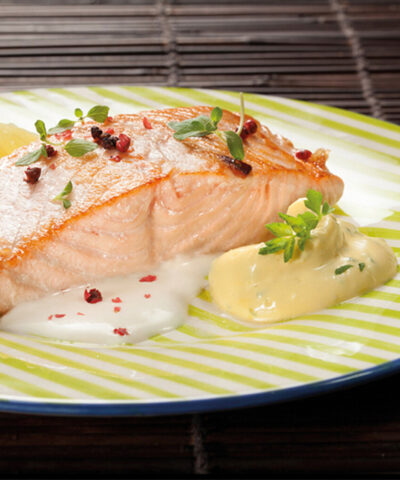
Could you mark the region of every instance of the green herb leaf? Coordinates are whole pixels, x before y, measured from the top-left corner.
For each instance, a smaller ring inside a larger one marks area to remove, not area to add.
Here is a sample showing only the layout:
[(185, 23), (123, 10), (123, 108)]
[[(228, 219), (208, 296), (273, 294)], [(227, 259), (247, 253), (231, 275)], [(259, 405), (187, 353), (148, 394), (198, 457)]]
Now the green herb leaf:
[(304, 251), (306, 241), (311, 238), (311, 233), (310, 235), (311, 229), (310, 231), (307, 227), (306, 229), (302, 231), (297, 234), (296, 235), (297, 240), (297, 244), (300, 250), (303, 251)]
[(62, 196), (66, 196), (70, 194), (72, 192), (73, 186), (71, 181), (69, 181), (61, 194)]
[(307, 229), (312, 230), (316, 227), (319, 221), (318, 217), (311, 212), (306, 211), (306, 212), (303, 213), (298, 215), (305, 223), (307, 225)]
[(63, 199), (62, 201), (64, 209), (65, 208), (66, 209), (70, 208), (71, 204), (71, 201), (67, 199)]
[(46, 129), (45, 124), (42, 120), (37, 120), (35, 123), (35, 127), (38, 134), (39, 134), (41, 142), (42, 141), (46, 141), (47, 137), (47, 133)]
[(359, 263), (358, 262), (359, 269), (361, 273), (363, 271), (365, 267), (365, 263), (363, 262)]
[(211, 120), (214, 124), (214, 125), (217, 129), (218, 124), (222, 118), (223, 114), (223, 112), (221, 108), (219, 107), (215, 107), (212, 111), (210, 115)]
[(294, 250), (295, 242), (295, 238), (293, 237), (289, 239), (284, 250), (284, 262), (286, 263), (292, 258)]
[(71, 201), (66, 198), (72, 191), (73, 189), (73, 185), (71, 181), (69, 181), (60, 194), (53, 198), (53, 201), (60, 201), (62, 202), (65, 209), (69, 209), (71, 205)]
[(216, 131), (216, 127), (209, 117), (205, 116), (199, 116), (192, 119), (185, 120), (181, 122), (172, 121), (168, 123), (168, 126), (175, 131), (174, 137), (178, 140), (183, 140), (190, 137), (200, 137), (208, 135)]
[(274, 253), (285, 249), (290, 239), (284, 238), (280, 237), (282, 238), (275, 238), (270, 240), (265, 243), (265, 246), (260, 249), (258, 253), (262, 255), (264, 255)]
[(39, 161), (42, 156), (47, 157), (47, 153), (46, 149), (44, 145), (41, 145), (40, 148), (34, 151), (30, 152), (26, 154), (19, 160), (14, 164), (17, 166), (25, 166), (30, 165), (38, 161)]
[(288, 236), (292, 235), (292, 230), (290, 226), (284, 223), (280, 222), (274, 222), (276, 223), (271, 223), (266, 225), (266, 228), (272, 232), (276, 237)]
[(94, 150), (99, 146), (95, 143), (81, 139), (73, 139), (66, 144), (64, 148), (72, 157), (80, 157)]
[(244, 152), (242, 140), (240, 136), (236, 133), (232, 131), (225, 131), (224, 133), (227, 143), (230, 152), (233, 157), (234, 158), (238, 160), (243, 160), (245, 155)]
[[(310, 189), (307, 193), (307, 198), (304, 203), (311, 211), (307, 211), (297, 215), (297, 217), (279, 212), (279, 217), (286, 223), (273, 223), (265, 225), (277, 238), (271, 240), (265, 243), (265, 247), (262, 247), (258, 253), (264, 255), (282, 250), (284, 250), (284, 261), (287, 262), (293, 257), (294, 249), (297, 244), (299, 250), (304, 251), (307, 240), (311, 238), (311, 232), (318, 224), (322, 216), (332, 212), (334, 210), (325, 202), (322, 208), (321, 214), (322, 196), (319, 192)], [(339, 267), (334, 273), (338, 274), (342, 273), (353, 265)]]
[[(241, 137), (236, 133), (232, 131), (221, 131), (217, 129), (218, 124), (222, 118), (223, 112), (220, 107), (214, 107), (209, 117), (202, 115), (192, 119), (185, 120), (181, 122), (173, 121), (169, 122), (168, 126), (175, 131), (174, 138), (178, 140), (184, 140), (190, 137), (201, 137), (206, 136), (212, 133), (216, 133), (219, 137), (227, 143), (230, 153), (234, 159), (242, 161), (245, 155)], [(244, 106), (243, 95), (241, 95), (241, 118), (243, 121), (244, 115)]]
[(322, 201), (322, 194), (318, 191), (310, 189), (307, 193), (307, 200), (304, 202), (306, 207), (308, 208), (314, 212), (320, 217), (320, 213)]
[(334, 208), (329, 206), (329, 204), (325, 201), (322, 208), (322, 215), (327, 215), (333, 212), (334, 210)]
[(87, 114), (86, 117), (90, 118), (95, 121), (100, 123), (104, 123), (108, 116), (109, 112), (109, 107), (100, 105), (95, 105), (97, 106), (92, 107)]
[(71, 128), (75, 125), (75, 121), (74, 121), (67, 119), (61, 119), (56, 126), (49, 129), (48, 134), (52, 135), (54, 134), (61, 133)]
[(295, 217), (287, 214), (279, 213), (279, 217), (283, 219), (293, 230), (296, 234), (300, 233), (307, 229), (307, 225), (303, 218), (299, 216)]
[(69, 195), (72, 191), (73, 187), (73, 185), (71, 181), (69, 181), (66, 185), (61, 193), (54, 198), (54, 200), (61, 200), (65, 197)]
[(349, 264), (345, 264), (347, 265), (342, 265), (342, 266), (335, 269), (335, 275), (339, 275), (344, 273), (345, 272), (349, 269), (353, 267), (353, 265)]
[(76, 108), (74, 112), (75, 116), (78, 118), (84, 117), (83, 116), (83, 112), (80, 108)]
[(309, 237), (304, 236), (300, 238), (299, 238), (297, 242), (297, 244), (298, 248), (302, 251), (304, 251), (306, 241), (307, 241)]

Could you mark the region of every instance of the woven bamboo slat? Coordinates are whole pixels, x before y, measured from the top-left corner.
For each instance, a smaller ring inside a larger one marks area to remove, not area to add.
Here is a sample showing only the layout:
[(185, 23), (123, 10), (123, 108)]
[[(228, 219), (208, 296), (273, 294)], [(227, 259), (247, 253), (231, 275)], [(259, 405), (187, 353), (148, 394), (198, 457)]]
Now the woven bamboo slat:
[[(99, 83), (174, 85), (186, 87), (226, 88), (269, 94), (276, 94), (339, 106), (394, 121), (400, 121), (399, 94), (400, 56), (400, 5), (397, 1), (325, 0), (253, 0), (245, 3), (240, 0), (223, 0), (216, 2), (195, 0), (113, 1), (40, 0), (33, 3), (27, 0), (18, 1), (0, 0), (0, 90), (56, 85), (77, 85)], [(337, 5), (341, 8), (345, 24), (339, 15)]]

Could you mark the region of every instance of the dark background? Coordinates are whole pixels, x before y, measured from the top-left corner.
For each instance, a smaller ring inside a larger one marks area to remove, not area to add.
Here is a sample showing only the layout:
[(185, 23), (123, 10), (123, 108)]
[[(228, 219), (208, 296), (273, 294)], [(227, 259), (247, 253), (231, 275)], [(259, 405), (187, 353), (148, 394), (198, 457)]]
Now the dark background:
[(119, 83), (221, 88), (280, 95), (329, 104), (376, 116), (394, 122), (400, 122), (400, 2), (395, 0), (128, 0), (33, 0), (0, 1), (0, 90), (44, 86)]
[[(12, 90), (45, 86), (121, 83), (233, 89), (298, 98), (337, 106), (400, 123), (400, 2), (363, 0), (212, 0), (72, 1), (0, 1), (0, 90)], [(72, 418), (0, 414), (0, 472), (3, 477), (77, 477), (85, 475), (98, 478), (190, 475), (288, 477), (351, 477), (355, 475), (400, 478), (400, 379), (398, 375), (344, 392), (273, 406), (209, 414), (148, 418)]]

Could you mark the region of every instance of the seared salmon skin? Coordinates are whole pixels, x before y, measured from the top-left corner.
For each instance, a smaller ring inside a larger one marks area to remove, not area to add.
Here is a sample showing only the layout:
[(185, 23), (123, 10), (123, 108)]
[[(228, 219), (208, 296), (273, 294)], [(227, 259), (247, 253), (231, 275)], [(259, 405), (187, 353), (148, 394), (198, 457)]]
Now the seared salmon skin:
[[(37, 183), (26, 183), (25, 167), (15, 165), (25, 154), (40, 147), (39, 141), (20, 148), (0, 160), (0, 314), (5, 312), (20, 302), (33, 299), (74, 286), (94, 282), (102, 278), (140, 271), (146, 272), (159, 262), (179, 254), (197, 254), (219, 252), (268, 239), (265, 224), (278, 220), (277, 212), (285, 212), (291, 203), (312, 188), (320, 191), (327, 202), (333, 204), (341, 197), (344, 182), (326, 169), (327, 151), (319, 149), (303, 161), (290, 141), (272, 133), (257, 122), (257, 132), (244, 139), (245, 163), (251, 166), (251, 172), (245, 175), (225, 162), (230, 155), (227, 145), (215, 134), (204, 137), (176, 140), (167, 124), (171, 121), (181, 121), (201, 115), (210, 115), (211, 108), (202, 106), (159, 110), (127, 115), (117, 115), (102, 124), (90, 122), (72, 128), (70, 137), (93, 141), (92, 127), (96, 126), (117, 136), (124, 133), (132, 142), (127, 152), (101, 146), (79, 158), (71, 157), (64, 148), (56, 146), (57, 155), (40, 160), (31, 166), (42, 169)], [(235, 131), (239, 124), (239, 115), (225, 110), (218, 128)], [(66, 209), (60, 201), (52, 201), (71, 180), (74, 189), (68, 197), (72, 205)], [(61, 142), (56, 137), (49, 137), (54, 143)]]

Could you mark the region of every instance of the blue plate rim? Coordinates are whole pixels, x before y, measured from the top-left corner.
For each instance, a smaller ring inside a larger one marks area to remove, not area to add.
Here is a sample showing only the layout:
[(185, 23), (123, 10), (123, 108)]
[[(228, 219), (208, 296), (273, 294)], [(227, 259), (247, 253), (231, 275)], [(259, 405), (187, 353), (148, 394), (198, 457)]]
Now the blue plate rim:
[(217, 397), (157, 402), (128, 402), (120, 403), (116, 402), (76, 403), (30, 401), (0, 400), (0, 412), (29, 414), (97, 417), (110, 416), (120, 417), (127, 416), (160, 416), (186, 414), (191, 414), (269, 405), (315, 396), (360, 385), (392, 375), (400, 371), (400, 358), (379, 365), (333, 378), (286, 388), (258, 392), (247, 394), (240, 394)]

